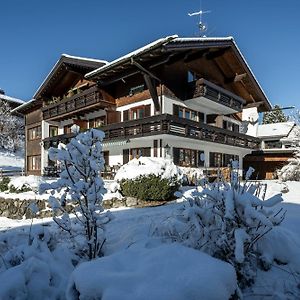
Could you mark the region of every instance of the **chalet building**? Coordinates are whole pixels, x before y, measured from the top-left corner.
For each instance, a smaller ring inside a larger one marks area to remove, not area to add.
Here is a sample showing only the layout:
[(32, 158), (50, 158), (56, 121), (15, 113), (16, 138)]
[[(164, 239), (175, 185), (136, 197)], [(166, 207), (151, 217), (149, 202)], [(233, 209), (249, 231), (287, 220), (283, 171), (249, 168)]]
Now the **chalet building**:
[(12, 110), (16, 108), (25, 103), (23, 100), (19, 99), (6, 95), (4, 90), (2, 89), (0, 89), (0, 101), (4, 101), (4, 102), (8, 103), (9, 106)]
[(26, 174), (47, 175), (54, 166), (48, 159), (48, 148), (57, 146), (59, 142), (67, 142), (74, 134), (70, 131), (73, 124), (79, 125), (81, 130), (92, 128), (99, 128), (105, 132), (104, 155), (107, 165), (112, 166), (122, 165), (137, 156), (170, 157), (178, 166), (183, 166), (213, 168), (227, 166), (231, 159), (238, 159), (242, 168), (243, 157), (260, 147), (260, 140), (256, 137), (258, 112), (270, 110), (271, 105), (243, 56), (232, 38), (181, 38), (170, 36), (156, 41), (109, 63), (98, 60), (62, 55), (52, 70), (34, 95), (34, 99), (16, 109), (26, 116)]
[(261, 139), (261, 149), (258, 151), (254, 151), (250, 154), (245, 156), (244, 161), (244, 168), (251, 166), (255, 169), (254, 177), (258, 179), (277, 179), (277, 170), (278, 170), (288, 163), (288, 159), (292, 158), (294, 154), (295, 148), (300, 146), (300, 137), (299, 139), (300, 128), (293, 122), (284, 122), (280, 123), (258, 125), (257, 137)]

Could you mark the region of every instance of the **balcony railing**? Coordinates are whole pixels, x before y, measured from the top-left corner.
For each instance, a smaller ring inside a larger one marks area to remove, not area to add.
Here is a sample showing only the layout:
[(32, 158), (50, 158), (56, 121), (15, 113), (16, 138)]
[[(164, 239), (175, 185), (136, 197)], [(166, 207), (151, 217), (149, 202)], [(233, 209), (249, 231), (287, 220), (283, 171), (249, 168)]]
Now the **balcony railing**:
[(202, 78), (189, 84), (187, 94), (187, 99), (191, 99), (199, 97), (204, 97), (211, 100), (215, 102), (226, 106), (236, 111), (241, 111), (245, 100), (234, 94)]
[(106, 107), (113, 104), (105, 100), (100, 89), (96, 85), (80, 93), (64, 99), (56, 103), (51, 104), (46, 106), (42, 108), (43, 114), (43, 119), (46, 120), (52, 118), (58, 118), (69, 113), (77, 112), (83, 109), (86, 109), (97, 104), (102, 104), (98, 107)]
[[(110, 141), (120, 140), (164, 134), (168, 134), (180, 137), (185, 137), (193, 139), (223, 144), (250, 149), (259, 149), (260, 144), (260, 140), (257, 138), (216, 127), (166, 114), (149, 117), (139, 120), (133, 120), (104, 126), (98, 129), (100, 129), (105, 132), (105, 140)], [(67, 143), (74, 134), (68, 134), (44, 139), (44, 144), (45, 148), (52, 146), (56, 146), (60, 142)]]

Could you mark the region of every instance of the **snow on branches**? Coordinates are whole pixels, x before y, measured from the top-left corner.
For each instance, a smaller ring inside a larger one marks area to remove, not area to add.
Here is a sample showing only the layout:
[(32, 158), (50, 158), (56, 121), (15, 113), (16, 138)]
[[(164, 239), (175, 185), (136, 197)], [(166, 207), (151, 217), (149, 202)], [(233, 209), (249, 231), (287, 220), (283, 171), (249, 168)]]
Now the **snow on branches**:
[(14, 152), (18, 150), (23, 148), (24, 144), (24, 122), (22, 118), (11, 115), (11, 109), (9, 105), (6, 101), (0, 100), (0, 148)]
[[(49, 158), (54, 161), (58, 161), (61, 170), (60, 177), (57, 181), (50, 184), (44, 184), (40, 186), (41, 192), (52, 189), (49, 201), (55, 214), (54, 221), (63, 229), (72, 234), (77, 230), (76, 222), (83, 226), (86, 239), (86, 243), (89, 259), (92, 259), (100, 255), (102, 246), (105, 240), (104, 233), (104, 224), (110, 220), (108, 214), (103, 214), (102, 200), (103, 195), (106, 191), (100, 173), (104, 165), (104, 161), (102, 151), (102, 141), (104, 137), (104, 132), (94, 129), (79, 134), (66, 145), (60, 144), (58, 148), (49, 148)], [(75, 218), (71, 219), (68, 212), (71, 206), (74, 208), (70, 211), (75, 214)]]
[[(205, 252), (215, 257), (225, 261), (233, 265), (236, 271), (240, 287), (244, 287), (253, 283), (255, 278), (256, 270), (259, 265), (259, 260), (263, 259), (257, 248), (257, 241), (265, 235), (275, 226), (280, 224), (286, 214), (281, 210), (273, 211), (272, 208), (283, 200), (280, 194), (275, 195), (269, 199), (264, 200), (265, 191), (261, 185), (249, 182), (241, 183), (238, 179), (237, 169), (233, 169), (230, 183), (220, 181), (213, 183), (205, 183), (201, 192), (194, 192), (184, 200), (181, 207), (171, 216), (160, 225), (155, 228), (154, 233), (165, 238), (170, 241), (182, 243), (182, 244)], [(250, 169), (246, 176), (250, 176), (254, 169)]]

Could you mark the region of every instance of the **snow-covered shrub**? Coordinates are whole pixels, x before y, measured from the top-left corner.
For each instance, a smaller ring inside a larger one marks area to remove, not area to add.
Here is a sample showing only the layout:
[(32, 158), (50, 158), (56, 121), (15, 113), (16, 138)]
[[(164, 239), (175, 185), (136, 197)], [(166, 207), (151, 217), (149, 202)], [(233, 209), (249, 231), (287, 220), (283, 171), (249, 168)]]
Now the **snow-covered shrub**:
[(2, 177), (0, 181), (0, 191), (3, 192), (8, 190), (9, 188), (10, 178), (8, 177)]
[(282, 181), (300, 181), (300, 149), (297, 149), (295, 152), (294, 157), (289, 159), (288, 161), (289, 163), (281, 168), (277, 173), (278, 174), (278, 178)]
[(141, 176), (153, 175), (158, 176), (163, 179), (174, 179), (179, 181), (181, 179), (182, 173), (178, 167), (170, 159), (156, 158), (145, 157), (141, 157), (138, 159), (134, 158), (120, 168), (116, 174), (114, 179), (119, 182), (123, 181), (121, 180), (135, 179)]
[(150, 174), (151, 175), (141, 176), (135, 179), (129, 180), (125, 180), (121, 181), (120, 186), (120, 191), (122, 195), (129, 197), (134, 197), (141, 200), (151, 200), (158, 201), (169, 200), (178, 189), (179, 186), (177, 181), (172, 178), (167, 180), (166, 178), (162, 179), (161, 177)]
[(169, 159), (157, 158), (142, 157), (138, 159), (133, 159), (119, 169), (114, 179), (120, 183), (120, 191), (125, 196), (134, 197), (143, 200), (168, 200), (178, 188), (182, 177), (182, 173), (178, 167)]
[[(100, 255), (102, 246), (105, 241), (104, 230), (104, 224), (110, 220), (107, 214), (100, 214), (103, 212), (102, 201), (105, 190), (103, 181), (99, 173), (103, 169), (104, 161), (102, 151), (102, 141), (104, 136), (104, 132), (94, 129), (79, 134), (66, 145), (60, 144), (58, 148), (49, 148), (49, 155), (50, 159), (59, 162), (61, 170), (60, 177), (57, 181), (49, 184), (42, 184), (40, 188), (42, 192), (46, 190), (52, 190), (52, 194), (49, 198), (49, 202), (55, 214), (54, 221), (63, 229), (72, 234), (77, 231), (78, 224), (81, 224), (86, 241), (85, 245), (87, 249), (80, 249), (87, 252), (90, 260)], [(74, 205), (73, 213), (75, 214), (76, 225), (65, 208), (69, 204)]]
[(155, 247), (146, 248), (136, 245), (113, 254), (93, 261), (80, 264), (71, 275), (66, 294), (67, 300), (88, 299), (105, 299), (110, 300), (114, 299), (131, 300), (136, 300), (140, 299), (147, 300), (197, 300), (201, 299), (210, 300), (220, 300), (229, 299), (234, 293), (237, 287), (234, 268), (230, 265), (217, 259), (213, 258), (206, 254), (175, 243), (171, 245), (159, 245)]
[(64, 299), (64, 293), (67, 283), (69, 275), (74, 270), (73, 262), (78, 261), (78, 257), (71, 252), (62, 241), (69, 240), (66, 233), (59, 242), (55, 233), (48, 230), (48, 226), (34, 225), (31, 230), (31, 243), (28, 244), (29, 227), (27, 226), (0, 232), (0, 299), (30, 299), (34, 300), (45, 299)]
[[(228, 183), (220, 181), (215, 183), (205, 183), (202, 192), (193, 192), (182, 204), (178, 211), (155, 229), (155, 233), (166, 238), (169, 240), (179, 242), (185, 245), (205, 252), (215, 257), (223, 260), (233, 265), (236, 271), (240, 287), (244, 287), (253, 283), (255, 278), (256, 271), (263, 259), (260, 254), (257, 247), (257, 242), (271, 230), (274, 226), (278, 225), (282, 222), (285, 213), (280, 210), (274, 212), (271, 208), (283, 200), (280, 193), (264, 201), (265, 190), (262, 185), (245, 182), (243, 185), (238, 179), (238, 172), (235, 168), (231, 174), (231, 182)], [(255, 169), (250, 168), (246, 175), (247, 180)]]

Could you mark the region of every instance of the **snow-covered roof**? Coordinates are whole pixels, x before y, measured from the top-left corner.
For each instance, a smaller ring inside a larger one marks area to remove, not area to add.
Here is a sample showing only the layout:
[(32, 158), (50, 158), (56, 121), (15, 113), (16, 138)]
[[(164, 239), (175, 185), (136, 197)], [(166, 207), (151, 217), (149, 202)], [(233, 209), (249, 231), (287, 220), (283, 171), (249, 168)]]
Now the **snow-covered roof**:
[(107, 64), (107, 61), (90, 58), (75, 56), (70, 55), (66, 54), (62, 54), (48, 74), (35, 93), (33, 97), (34, 98), (38, 98), (38, 95), (39, 93), (43, 88), (49, 80), (54, 73), (57, 68), (65, 61), (69, 61), (73, 60), (74, 62), (77, 61), (78, 63), (83, 62), (90, 63), (94, 63), (96, 64), (95, 68), (101, 64)]
[(3, 100), (10, 102), (18, 103), (19, 104), (23, 104), (24, 102), (23, 100), (12, 97), (6, 95), (0, 94), (0, 99)]
[(257, 136), (257, 137), (262, 138), (273, 138), (277, 137), (279, 138), (283, 137), (287, 137), (295, 125), (295, 123), (293, 122), (280, 122), (282, 123), (278, 123), (268, 124), (258, 125)]
[(23, 101), (23, 102), (24, 103), (19, 106), (15, 108), (10, 112), (12, 113), (18, 113), (22, 111), (23, 109), (28, 107), (33, 104), (34, 101), (36, 101), (36, 99), (32, 99), (26, 102)]
[(163, 38), (162, 38), (150, 43), (143, 47), (139, 48), (138, 49), (118, 58), (107, 64), (97, 69), (86, 74), (87, 79), (88, 78), (96, 74), (112, 67), (122, 62), (127, 59), (141, 54), (145, 52), (149, 51), (154, 48), (178, 37), (177, 35), (172, 35), (174, 36), (170, 36)]
[(238, 47), (232, 36), (226, 37), (190, 37), (180, 38), (176, 35), (172, 35), (164, 38), (159, 39), (147, 45), (125, 55), (120, 57), (105, 65), (100, 67), (97, 69), (86, 74), (86, 78), (89, 78), (99, 74), (100, 75), (116, 66), (129, 61), (131, 59), (140, 56), (145, 53), (149, 52), (153, 49), (160, 47), (158, 46), (173, 47), (174, 45), (175, 49), (179, 44), (187, 44), (187, 47), (190, 47), (189, 43), (196, 43), (201, 47), (206, 45), (211, 47), (213, 46), (217, 47), (226, 45), (227, 46), (231, 46), (234, 51), (248, 73), (251, 80), (256, 87), (259, 92), (266, 102), (266, 107), (271, 108), (272, 106), (270, 102), (262, 88), (251, 69), (245, 58)]
[(80, 60), (84, 61), (95, 62), (106, 64), (109, 62), (105, 60), (102, 60), (91, 58), (82, 57), (78, 56), (74, 56), (66, 54), (62, 54), (62, 56), (67, 58)]

